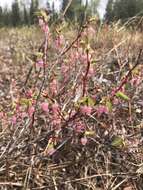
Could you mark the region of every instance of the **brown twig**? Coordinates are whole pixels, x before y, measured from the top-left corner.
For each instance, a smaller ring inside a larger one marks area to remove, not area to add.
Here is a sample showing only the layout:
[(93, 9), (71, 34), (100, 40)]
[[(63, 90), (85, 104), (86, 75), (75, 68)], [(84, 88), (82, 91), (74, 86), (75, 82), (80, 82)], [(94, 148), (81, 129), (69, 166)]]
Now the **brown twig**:
[(87, 66), (85, 76), (83, 78), (83, 97), (85, 95), (86, 91), (86, 87), (87, 77), (89, 72), (90, 66), (89, 52), (89, 49), (86, 50), (87, 62)]
[(64, 17), (72, 2), (72, 0), (69, 0), (69, 1), (62, 14), (63, 18)]
[(33, 65), (32, 65), (29, 70), (28, 75), (27, 73), (26, 79), (24, 83), (24, 87), (25, 87), (29, 79), (33, 69)]

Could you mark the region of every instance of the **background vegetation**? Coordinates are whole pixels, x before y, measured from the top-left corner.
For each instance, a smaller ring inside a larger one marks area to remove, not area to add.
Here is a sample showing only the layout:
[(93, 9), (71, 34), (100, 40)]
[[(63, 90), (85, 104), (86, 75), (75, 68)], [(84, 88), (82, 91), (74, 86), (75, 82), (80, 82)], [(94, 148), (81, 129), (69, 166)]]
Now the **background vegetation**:
[(142, 16), (143, 14), (143, 0), (119, 0), (113, 1), (115, 0), (109, 0), (107, 6), (106, 10), (105, 19), (107, 22), (116, 21), (120, 19), (124, 22), (128, 19), (135, 16), (135, 15)]
[[(39, 9), (40, 1), (38, 0), (30, 0), (28, 4), (24, 3), (25, 2), (20, 3), (20, 1), (16, 0), (14, 0), (11, 6), (11, 8), (4, 7), (0, 7), (0, 26), (18, 26), (27, 25), (29, 26), (34, 24), (34, 13)], [(120, 19), (124, 22), (129, 18), (134, 16), (136, 15), (140, 16), (143, 15), (143, 0), (109, 0), (107, 4), (106, 11), (106, 15), (105, 13), (104, 20), (107, 22), (116, 21)], [(81, 22), (84, 18), (89, 16), (98, 15), (97, 8), (99, 6), (100, 0), (92, 0), (88, 1), (88, 0), (84, 1), (80, 0), (72, 0), (72, 2), (65, 15), (64, 15), (66, 20), (74, 22)], [(58, 15), (62, 12), (69, 2), (68, 0), (63, 0), (61, 3), (60, 8), (60, 12), (57, 12), (55, 4), (53, 0), (53, 4), (51, 5), (49, 0), (48, 0), (46, 4), (45, 5), (45, 9), (47, 9), (52, 16), (53, 19), (56, 19)]]

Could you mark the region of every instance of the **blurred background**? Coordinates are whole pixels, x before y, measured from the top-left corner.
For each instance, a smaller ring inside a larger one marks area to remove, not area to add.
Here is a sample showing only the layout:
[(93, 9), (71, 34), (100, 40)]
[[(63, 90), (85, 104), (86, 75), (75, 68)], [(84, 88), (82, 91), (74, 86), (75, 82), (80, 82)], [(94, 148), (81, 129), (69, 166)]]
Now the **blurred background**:
[[(93, 16), (97, 15), (103, 21), (108, 23), (119, 20), (119, 19), (123, 22), (127, 20), (127, 19), (136, 15), (141, 16), (143, 15), (143, 0), (72, 0), (72, 1), (64, 17), (66, 21), (76, 23), (81, 22), (82, 19), (89, 16)], [(35, 23), (34, 14), (39, 8), (43, 8), (48, 9), (49, 13), (51, 14), (52, 20), (55, 20), (64, 10), (69, 2), (69, 0), (4, 0), (6, 1), (0, 0), (0, 25), (1, 27), (6, 26), (14, 27), (18, 26), (29, 25), (29, 26), (34, 24)]]

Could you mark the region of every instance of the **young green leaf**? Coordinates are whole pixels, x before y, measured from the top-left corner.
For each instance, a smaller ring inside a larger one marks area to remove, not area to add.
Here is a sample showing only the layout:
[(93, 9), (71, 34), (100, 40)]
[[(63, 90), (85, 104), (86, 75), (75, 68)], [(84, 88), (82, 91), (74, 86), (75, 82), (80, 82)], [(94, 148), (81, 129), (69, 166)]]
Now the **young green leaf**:
[(23, 97), (20, 101), (20, 104), (23, 105), (30, 106), (31, 104), (31, 100), (24, 98)]
[(106, 106), (111, 113), (112, 110), (112, 105), (111, 101), (107, 101), (106, 104)]
[(122, 92), (120, 91), (116, 93), (116, 96), (124, 100), (127, 100), (127, 102), (130, 98)]
[(95, 104), (95, 100), (93, 98), (89, 97), (87, 97), (87, 102), (88, 106), (94, 106)]
[(124, 146), (124, 141), (122, 137), (118, 136), (114, 137), (114, 138), (111, 144), (111, 145), (117, 148), (119, 148), (123, 146)]

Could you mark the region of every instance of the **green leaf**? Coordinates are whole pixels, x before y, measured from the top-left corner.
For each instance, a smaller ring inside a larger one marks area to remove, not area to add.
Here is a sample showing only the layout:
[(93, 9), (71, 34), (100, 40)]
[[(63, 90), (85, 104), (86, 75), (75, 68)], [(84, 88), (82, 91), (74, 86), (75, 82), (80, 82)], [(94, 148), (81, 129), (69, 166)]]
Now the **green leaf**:
[(111, 101), (107, 101), (106, 104), (106, 106), (111, 113), (112, 110), (112, 105)]
[(130, 98), (122, 92), (120, 91), (116, 93), (116, 96), (124, 100), (128, 100), (126, 101), (130, 100)]
[(43, 17), (46, 22), (48, 22), (48, 21), (50, 18), (44, 10), (42, 10), (35, 12), (35, 14), (34, 15), (39, 17)]
[(34, 53), (34, 55), (39, 59), (43, 57), (43, 53), (39, 52)]
[(91, 131), (93, 130), (89, 131), (85, 131), (85, 135), (87, 136), (91, 136), (95, 135), (95, 131)]
[(10, 111), (11, 112), (7, 112), (7, 116), (9, 117), (13, 117), (12, 116), (14, 113)]
[(78, 102), (79, 105), (84, 104), (82, 105), (94, 106), (95, 104), (95, 100), (90, 97), (86, 96), (84, 97), (82, 97)]
[(111, 144), (111, 145), (117, 148), (119, 148), (123, 146), (124, 146), (124, 141), (122, 137), (118, 136), (114, 137), (114, 138)]
[(24, 98), (23, 97), (20, 101), (20, 104), (23, 105), (30, 106), (31, 104), (31, 100)]
[(90, 97), (87, 97), (87, 102), (88, 106), (94, 106), (95, 104), (95, 100)]
[(97, 64), (96, 63), (96, 60), (92, 60), (91, 63), (93, 65)]
[(79, 104), (83, 104), (87, 103), (87, 96), (83, 97), (78, 101)]

